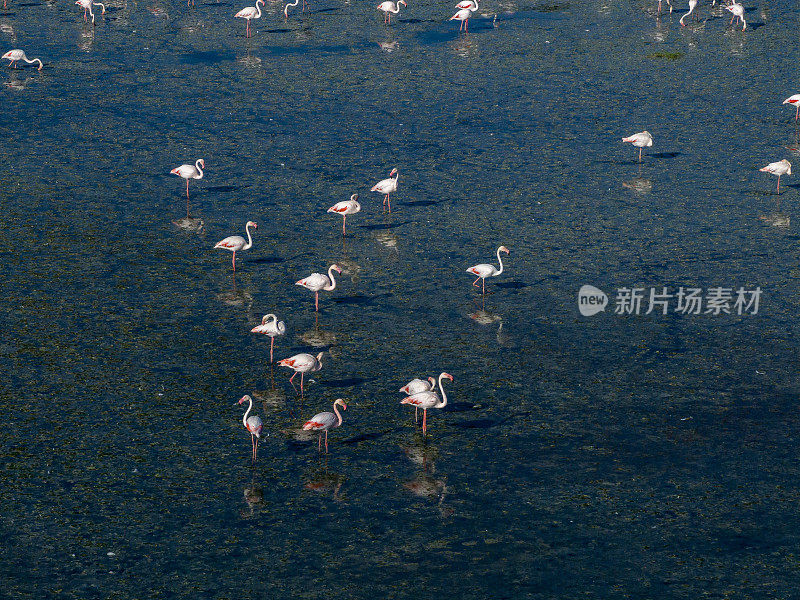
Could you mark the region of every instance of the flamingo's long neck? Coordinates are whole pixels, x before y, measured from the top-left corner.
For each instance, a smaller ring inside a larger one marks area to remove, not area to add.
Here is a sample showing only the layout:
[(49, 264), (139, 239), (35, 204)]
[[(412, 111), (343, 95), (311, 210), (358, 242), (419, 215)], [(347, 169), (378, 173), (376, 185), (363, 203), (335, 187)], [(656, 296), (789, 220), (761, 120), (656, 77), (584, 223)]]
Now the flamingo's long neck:
[(472, 12), (476, 12), (478, 9), (478, 0), (472, 0), (474, 7), (471, 7), (470, 10)]
[(195, 169), (199, 172), (199, 176), (198, 179), (202, 179), (204, 175), (203, 171), (200, 166), (201, 161), (198, 159), (195, 164)]
[(28, 64), (32, 64), (36, 62), (40, 63), (39, 64), (39, 69), (41, 69), (43, 65), (42, 61), (40, 59), (36, 58), (31, 60), (29, 59), (23, 53), (22, 60), (23, 60)]
[(439, 375), (438, 381), (439, 389), (441, 393), (442, 398), (441, 402), (436, 404), (434, 408), (444, 408), (447, 404), (447, 398), (446, 394), (442, 385), (442, 381), (444, 377), (444, 373)]
[(246, 230), (248, 237), (248, 243), (244, 246), (243, 246), (242, 250), (246, 250), (252, 247), (252, 239), (250, 229), (250, 224), (249, 222), (246, 226)]
[(329, 291), (336, 289), (336, 281), (334, 276), (333, 273), (334, 269), (332, 264), (331, 266), (328, 270), (328, 276), (331, 282), (331, 286), (326, 286), (322, 289), (326, 289), (324, 290)]
[(288, 7), (293, 7), (298, 5), (299, 1), (300, 0), (296, 0), (292, 3), (287, 3), (287, 4), (284, 10), (285, 16), (288, 16)]
[(502, 274), (504, 267), (501, 257), (501, 252), (499, 248), (497, 251), (497, 256), (500, 267), (498, 271), (497, 272), (492, 275), (495, 276)]
[(264, 324), (267, 324), (272, 318), (273, 322), (277, 322), (277, 316), (273, 314), (269, 314), (265, 316), (263, 320)]
[(261, 12), (260, 8), (259, 3), (261, 0), (257, 0), (256, 3), (255, 7), (257, 12), (255, 18), (259, 19), (261, 16)]
[(316, 357), (316, 364), (314, 370), (317, 371), (321, 370), (322, 366), (322, 365), (321, 361), (324, 354), (324, 352), (320, 352)]
[(334, 403), (333, 408), (334, 412), (336, 415), (338, 419), (338, 421), (334, 427), (339, 427), (342, 423), (342, 417), (338, 410), (337, 405), (337, 403)]
[(247, 419), (250, 412), (252, 408), (252, 398), (248, 398), (249, 404), (247, 411), (244, 413), (243, 420), (243, 424), (247, 429)]
[(394, 6), (394, 10), (389, 9), (391, 10), (388, 12), (391, 12), (393, 14), (398, 14), (400, 10), (400, 6), (398, 1)]

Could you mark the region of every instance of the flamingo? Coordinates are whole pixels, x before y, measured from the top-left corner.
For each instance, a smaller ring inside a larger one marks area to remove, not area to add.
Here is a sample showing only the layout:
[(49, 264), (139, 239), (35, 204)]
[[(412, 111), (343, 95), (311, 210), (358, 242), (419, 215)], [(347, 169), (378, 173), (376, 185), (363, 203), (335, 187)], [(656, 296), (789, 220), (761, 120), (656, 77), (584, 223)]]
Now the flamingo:
[(252, 221), (248, 221), (246, 225), (246, 230), (248, 238), (247, 243), (242, 236), (229, 236), (218, 242), (214, 247), (216, 249), (220, 248), (230, 250), (233, 252), (232, 263), (234, 274), (236, 270), (235, 265), (236, 252), (250, 249), (252, 246), (252, 240), (250, 230), (250, 226), (257, 230), (257, 224)]
[(402, 400), (400, 404), (410, 404), (422, 408), (424, 412), (423, 421), (423, 436), (426, 432), (427, 408), (444, 408), (447, 403), (447, 397), (442, 385), (442, 379), (447, 378), (454, 382), (453, 376), (443, 371), (438, 378), (438, 383), (441, 394), (441, 401), (436, 391), (424, 391), (407, 397)]
[(258, 3), (265, 4), (264, 0), (256, 0), (255, 7), (249, 6), (236, 13), (235, 18), (241, 18), (246, 19), (247, 26), (246, 29), (246, 37), (250, 37), (250, 21), (253, 19), (259, 19), (261, 16), (261, 11)]
[(258, 441), (262, 430), (262, 420), (257, 415), (248, 416), (252, 408), (252, 399), (250, 395), (245, 395), (237, 402), (237, 406), (247, 402), (249, 403), (247, 411), (245, 412), (242, 420), (245, 427), (251, 434), (252, 452), (252, 459), (255, 463), (257, 456)]
[(689, 0), (688, 5), (689, 7), (689, 11), (682, 16), (679, 21), (681, 25), (682, 26), (686, 26), (684, 22), (684, 18), (685, 18), (693, 13), (697, 5), (698, 1), (699, 0)]
[[(662, 4), (662, 0), (658, 0), (658, 10), (657, 14), (661, 13)], [(670, 9), (670, 13), (672, 13), (673, 9), (673, 7), (671, 3), (671, 0), (666, 0), (667, 4), (668, 4)]]
[(17, 68), (15, 63), (22, 60), (27, 64), (32, 64), (38, 61), (39, 65), (37, 70), (41, 71), (43, 67), (42, 61), (38, 58), (28, 59), (24, 51), (20, 49), (13, 49), (3, 54), (2, 59), (6, 59), (10, 61), (9, 67), (14, 66), (12, 67)]
[(793, 106), (797, 107), (796, 116), (796, 123), (800, 117), (800, 94), (795, 94), (784, 100), (782, 104), (789, 104)]
[(455, 7), (461, 9), (448, 20), (457, 20), (461, 21), (461, 25), (459, 31), (468, 31), (468, 21), (472, 14), (478, 10), (478, 4), (477, 0), (463, 0)]
[(398, 0), (396, 3), (391, 0), (386, 0), (378, 5), (377, 9), (384, 12), (384, 24), (390, 24), (391, 20), (391, 14), (398, 14), (400, 10), (400, 4), (401, 4), (407, 7), (407, 4), (405, 0)]
[(336, 399), (333, 404), (334, 413), (328, 412), (319, 413), (315, 415), (303, 425), (302, 429), (308, 431), (320, 431), (318, 439), (318, 451), (321, 451), (321, 446), (322, 432), (325, 431), (325, 441), (326, 455), (328, 452), (328, 431), (333, 428), (341, 426), (342, 422), (342, 417), (336, 406), (342, 406), (343, 410), (347, 410), (347, 406), (343, 399)]
[[(293, 7), (297, 6), (300, 0), (296, 0), (292, 3), (287, 3), (284, 8), (285, 19), (288, 20), (288, 9), (290, 6)], [(305, 7), (305, 0), (303, 0), (303, 11)]]
[(310, 290), (315, 292), (315, 309), (318, 313), (319, 291), (323, 290), (328, 291), (333, 291), (336, 287), (336, 281), (333, 275), (333, 271), (342, 272), (342, 269), (337, 264), (333, 264), (328, 268), (327, 276), (319, 273), (314, 273), (296, 282), (295, 285), (302, 286)]
[(388, 204), (389, 212), (391, 212), (390, 197), (390, 193), (397, 191), (397, 183), (399, 175), (397, 168), (393, 168), (390, 174), (389, 178), (380, 181), (369, 190), (373, 192), (378, 192), (386, 195), (383, 202), (384, 206)]
[(477, 287), (478, 280), (482, 280), (482, 293), (485, 294), (485, 279), (488, 277), (498, 276), (503, 273), (504, 267), (500, 254), (502, 252), (510, 254), (509, 250), (504, 246), (500, 246), (497, 251), (497, 258), (500, 266), (499, 270), (490, 264), (479, 264), (469, 268), (465, 271), (477, 276), (476, 280), (472, 284)]
[(732, 13), (732, 18), (730, 24), (733, 24), (734, 19), (738, 18), (743, 25), (743, 32), (746, 28), (746, 22), (744, 18), (744, 9), (743, 5), (736, 2), (732, 2), (731, 4), (725, 6), (724, 8)]
[(102, 14), (105, 14), (106, 8), (103, 3), (95, 2), (91, 0), (76, 0), (75, 4), (80, 6), (84, 8), (84, 21), (87, 22), (87, 12), (91, 16), (93, 25), (95, 21), (94, 14), (92, 10), (92, 6), (100, 6), (102, 9)]
[(343, 217), (343, 235), (345, 235), (346, 215), (358, 213), (361, 209), (361, 204), (358, 202), (359, 194), (352, 194), (349, 201), (342, 201), (329, 208), (327, 212), (341, 214)]
[(189, 179), (202, 179), (204, 175), (203, 168), (205, 168), (204, 159), (201, 158), (196, 161), (194, 165), (184, 164), (171, 170), (170, 173), (186, 179), (187, 212), (187, 220), (189, 217)]
[(284, 335), (286, 331), (286, 327), (284, 322), (278, 320), (275, 314), (270, 313), (264, 316), (263, 317), (260, 325), (258, 325), (251, 329), (251, 333), (259, 333), (268, 335), (271, 339), (270, 356), (270, 363), (273, 363), (273, 354), (274, 340), (276, 336)]
[[(428, 377), (427, 381), (421, 380), (417, 378), (413, 379), (399, 390), (400, 392), (405, 394), (408, 396), (423, 392), (435, 390), (436, 384), (436, 380), (432, 377)], [(415, 424), (418, 420), (418, 407), (415, 406)]]
[(639, 162), (641, 162), (642, 156), (642, 149), (645, 147), (652, 147), (653, 143), (652, 135), (647, 131), (643, 131), (621, 139), (624, 142), (631, 142), (634, 146), (639, 148)]
[(288, 358), (278, 361), (278, 366), (282, 366), (290, 368), (295, 371), (289, 381), (294, 386), (292, 382), (297, 373), (301, 373), (301, 393), (303, 392), (304, 386), (304, 374), (307, 372), (313, 372), (321, 370), (322, 366), (321, 360), (324, 352), (320, 352), (316, 357), (307, 353), (301, 353)]
[(780, 161), (771, 163), (760, 169), (760, 171), (770, 173), (778, 176), (778, 182), (777, 191), (780, 195), (780, 177), (783, 175), (792, 175), (791, 164), (788, 160), (784, 159)]

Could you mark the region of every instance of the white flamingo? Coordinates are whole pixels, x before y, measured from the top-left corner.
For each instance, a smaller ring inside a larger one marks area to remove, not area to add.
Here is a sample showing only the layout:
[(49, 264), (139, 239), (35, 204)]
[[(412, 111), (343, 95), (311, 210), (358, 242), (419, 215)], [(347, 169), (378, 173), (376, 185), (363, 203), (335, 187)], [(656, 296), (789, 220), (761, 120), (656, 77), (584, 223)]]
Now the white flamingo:
[(385, 207), (388, 203), (388, 211), (391, 213), (390, 194), (395, 192), (397, 189), (397, 183), (399, 175), (397, 168), (393, 168), (390, 173), (390, 177), (380, 181), (372, 187), (370, 191), (385, 194), (385, 197), (383, 203)]
[(796, 123), (800, 115), (800, 94), (795, 94), (784, 100), (782, 104), (788, 104), (797, 108), (796, 113)]
[(106, 8), (103, 3), (95, 2), (91, 0), (76, 0), (75, 4), (80, 6), (84, 8), (84, 21), (87, 22), (87, 11), (91, 17), (93, 25), (95, 21), (94, 14), (92, 10), (92, 6), (100, 6), (102, 10), (102, 14), (105, 14)]
[(744, 16), (744, 9), (743, 5), (736, 2), (730, 4), (725, 6), (724, 8), (732, 13), (732, 18), (730, 24), (733, 24), (734, 19), (738, 18), (741, 22), (743, 26), (742, 32), (746, 29), (746, 22)]
[(342, 422), (342, 415), (337, 411), (337, 406), (342, 406), (343, 410), (347, 410), (347, 406), (343, 399), (335, 399), (333, 406), (334, 413), (328, 412), (319, 413), (315, 415), (303, 425), (302, 429), (308, 431), (320, 431), (318, 441), (318, 451), (321, 451), (322, 432), (325, 431), (325, 441), (326, 455), (328, 452), (328, 431), (333, 428), (341, 426)]
[[(411, 381), (400, 389), (399, 391), (409, 396), (423, 392), (435, 390), (436, 384), (436, 380), (432, 377), (428, 377), (427, 381), (416, 378)], [(418, 420), (418, 407), (415, 405), (415, 424)]]
[(682, 16), (679, 21), (681, 26), (686, 26), (684, 19), (689, 16), (693, 13), (698, 3), (698, 0), (689, 0), (688, 5), (689, 11)]
[(479, 264), (469, 268), (465, 271), (477, 276), (476, 280), (472, 284), (477, 287), (477, 282), (482, 279), (482, 293), (485, 294), (485, 279), (488, 277), (498, 276), (503, 273), (504, 267), (500, 254), (502, 252), (510, 254), (509, 250), (504, 246), (500, 246), (497, 250), (497, 258), (500, 266), (499, 269), (490, 264)]
[(275, 337), (284, 335), (286, 331), (286, 327), (284, 322), (278, 320), (275, 314), (269, 313), (271, 314), (264, 315), (260, 324), (251, 329), (251, 333), (258, 333), (267, 335), (271, 338), (270, 355), (270, 363), (273, 363), (273, 350)]
[(255, 6), (249, 6), (244, 8), (235, 14), (235, 18), (241, 18), (246, 19), (247, 26), (246, 27), (246, 37), (250, 37), (250, 21), (253, 19), (259, 19), (261, 16), (261, 11), (258, 3), (265, 4), (264, 0), (256, 0)]
[(234, 273), (236, 270), (235, 264), (236, 252), (250, 249), (252, 246), (252, 239), (250, 231), (250, 227), (257, 230), (257, 224), (252, 221), (248, 221), (246, 225), (246, 231), (248, 238), (246, 242), (242, 236), (233, 235), (225, 238), (217, 243), (214, 247), (216, 249), (225, 249), (233, 252), (232, 264)]
[(333, 264), (328, 268), (327, 276), (319, 273), (314, 273), (294, 283), (315, 292), (315, 309), (318, 313), (319, 291), (323, 290), (328, 291), (333, 291), (336, 287), (336, 281), (333, 274), (333, 270), (341, 274), (342, 270), (337, 264)]
[(464, 0), (455, 6), (460, 9), (456, 14), (452, 16), (449, 20), (457, 20), (461, 21), (461, 25), (459, 31), (468, 31), (468, 21), (472, 14), (478, 10), (478, 4), (477, 0)]
[(784, 159), (780, 161), (771, 163), (760, 169), (760, 171), (770, 173), (778, 176), (777, 192), (780, 194), (780, 177), (783, 175), (792, 175), (791, 164), (788, 160)]
[[(285, 4), (284, 10), (285, 20), (288, 20), (288, 8), (297, 6), (300, 0), (294, 0), (294, 2)], [(306, 6), (306, 2), (307, 1), (303, 0), (303, 5), (302, 10), (303, 12)]]
[(28, 59), (24, 51), (20, 49), (13, 49), (2, 55), (2, 59), (6, 59), (10, 61), (9, 66), (16, 68), (16, 62), (21, 61), (25, 61), (26, 64), (32, 64), (38, 61), (39, 65), (37, 70), (41, 71), (43, 67), (42, 61), (38, 58)]
[(251, 435), (252, 453), (252, 459), (255, 463), (257, 456), (257, 451), (258, 443), (263, 426), (261, 418), (255, 415), (249, 417), (249, 414), (252, 408), (252, 398), (248, 395), (244, 395), (237, 403), (238, 406), (245, 402), (249, 403), (248, 408), (243, 417), (243, 424)]
[(204, 175), (203, 168), (205, 168), (204, 159), (201, 158), (196, 161), (194, 165), (184, 164), (171, 170), (170, 174), (176, 175), (186, 180), (187, 212), (187, 220), (189, 217), (189, 179), (202, 179)]
[(346, 217), (348, 215), (357, 213), (361, 210), (361, 206), (358, 200), (358, 194), (352, 194), (349, 200), (339, 202), (327, 210), (328, 213), (332, 213), (341, 214), (343, 217), (343, 235), (345, 235)]
[(633, 135), (623, 138), (622, 141), (632, 143), (634, 147), (639, 147), (639, 162), (641, 162), (642, 156), (642, 149), (645, 147), (652, 147), (653, 143), (653, 139), (651, 134), (645, 130), (645, 131), (633, 134)]
[(301, 393), (303, 392), (304, 386), (304, 374), (307, 372), (315, 372), (321, 370), (322, 366), (321, 360), (324, 352), (319, 352), (316, 357), (307, 353), (301, 353), (288, 358), (278, 361), (278, 366), (282, 366), (290, 368), (295, 371), (289, 381), (294, 387), (293, 380), (298, 372), (301, 374)]
[(454, 380), (452, 375), (442, 372), (438, 379), (438, 383), (441, 394), (441, 401), (436, 391), (424, 391), (407, 397), (402, 400), (400, 404), (409, 404), (423, 409), (424, 413), (423, 420), (423, 435), (426, 435), (427, 408), (444, 408), (447, 404), (447, 397), (442, 385), (442, 378), (448, 378), (452, 381)]
[(384, 12), (384, 24), (391, 24), (391, 14), (398, 14), (400, 10), (400, 5), (407, 6), (406, 0), (398, 0), (396, 3), (391, 0), (386, 0), (378, 5), (377, 9)]

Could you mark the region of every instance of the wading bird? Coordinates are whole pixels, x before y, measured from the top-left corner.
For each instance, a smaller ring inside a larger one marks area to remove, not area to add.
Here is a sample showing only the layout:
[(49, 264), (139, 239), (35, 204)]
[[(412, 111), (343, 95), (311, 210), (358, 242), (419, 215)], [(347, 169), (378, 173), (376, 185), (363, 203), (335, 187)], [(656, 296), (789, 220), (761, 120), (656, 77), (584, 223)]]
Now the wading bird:
[(744, 16), (744, 9), (743, 5), (735, 2), (725, 6), (724, 8), (732, 13), (732, 18), (730, 24), (733, 24), (734, 19), (738, 18), (741, 22), (743, 26), (742, 32), (746, 29), (747, 25)]
[(792, 106), (796, 107), (796, 123), (800, 117), (800, 94), (795, 94), (784, 100), (782, 104), (788, 104)]
[(247, 26), (246, 27), (246, 37), (251, 37), (250, 28), (250, 21), (253, 19), (259, 19), (261, 16), (261, 11), (258, 3), (265, 4), (264, 0), (256, 0), (255, 6), (249, 6), (244, 8), (235, 14), (235, 18), (241, 18), (246, 19)]
[(393, 168), (389, 178), (382, 180), (372, 187), (370, 191), (385, 194), (385, 197), (383, 203), (385, 207), (388, 203), (388, 211), (391, 212), (390, 198), (390, 194), (397, 190), (397, 183), (399, 175), (397, 168)]
[(315, 372), (321, 370), (322, 366), (321, 360), (324, 352), (319, 352), (316, 357), (307, 353), (301, 353), (288, 358), (278, 361), (278, 366), (282, 366), (290, 368), (295, 371), (289, 381), (294, 387), (293, 380), (297, 373), (301, 373), (301, 394), (304, 389), (304, 374), (307, 372)]
[(436, 391), (424, 391), (407, 397), (402, 400), (400, 404), (410, 404), (423, 409), (424, 413), (423, 420), (423, 435), (426, 435), (426, 430), (427, 408), (444, 408), (447, 403), (447, 397), (442, 385), (442, 379), (447, 378), (454, 382), (453, 376), (442, 371), (438, 379), (438, 383), (441, 394), (441, 401)]
[(273, 356), (274, 340), (276, 336), (284, 335), (286, 331), (286, 327), (284, 321), (278, 321), (276, 315), (271, 313), (263, 316), (261, 324), (258, 325), (251, 329), (251, 333), (258, 333), (267, 335), (271, 338), (270, 355), (270, 363), (273, 363)]
[(102, 10), (102, 14), (105, 14), (106, 8), (103, 3), (95, 2), (91, 0), (76, 0), (75, 4), (80, 6), (84, 8), (84, 21), (87, 22), (87, 12), (91, 17), (93, 25), (95, 21), (94, 14), (92, 10), (92, 6), (100, 6)]
[(202, 179), (204, 175), (203, 168), (205, 168), (204, 159), (197, 159), (195, 165), (185, 164), (171, 170), (170, 174), (176, 175), (186, 180), (187, 213), (187, 220), (189, 217), (189, 179)]
[(689, 0), (688, 5), (690, 10), (682, 16), (679, 21), (681, 26), (685, 26), (684, 19), (692, 14), (697, 6), (698, 0)]
[[(428, 377), (427, 381), (416, 378), (411, 381), (400, 389), (399, 391), (409, 396), (423, 392), (435, 390), (436, 384), (436, 380), (432, 377)], [(418, 407), (415, 405), (415, 424), (418, 420)]]
[(645, 147), (652, 147), (653, 143), (652, 135), (647, 131), (643, 131), (621, 139), (624, 142), (630, 142), (634, 146), (639, 148), (639, 163), (642, 159), (642, 149)]
[(460, 31), (468, 31), (468, 21), (472, 14), (478, 10), (478, 4), (477, 0), (464, 0), (455, 6), (460, 10), (448, 20), (457, 20), (461, 21)]
[(249, 403), (248, 408), (243, 417), (243, 424), (251, 435), (252, 453), (252, 459), (255, 463), (257, 456), (257, 451), (258, 443), (262, 429), (262, 421), (257, 415), (248, 416), (252, 408), (252, 399), (249, 395), (245, 395), (239, 400), (237, 404), (240, 405), (246, 402)]
[(315, 309), (318, 313), (319, 291), (323, 290), (328, 291), (333, 291), (336, 287), (336, 281), (333, 275), (333, 271), (342, 272), (342, 270), (338, 265), (334, 264), (329, 267), (327, 276), (319, 273), (314, 273), (294, 283), (315, 292)]
[(405, 0), (398, 0), (396, 3), (391, 0), (386, 0), (377, 6), (377, 9), (384, 12), (384, 24), (390, 24), (391, 20), (391, 14), (398, 14), (400, 10), (400, 4), (407, 7), (407, 4)]
[(218, 242), (214, 247), (216, 249), (225, 249), (233, 252), (232, 264), (234, 273), (236, 271), (235, 260), (237, 251), (249, 250), (252, 246), (252, 239), (250, 231), (250, 227), (257, 230), (257, 224), (252, 221), (248, 221), (246, 225), (246, 230), (248, 238), (247, 243), (242, 236), (232, 235), (234, 236), (229, 236)]
[(42, 61), (38, 58), (28, 59), (24, 51), (20, 49), (13, 49), (2, 55), (2, 59), (10, 60), (9, 67), (17, 68), (16, 62), (23, 61), (27, 64), (32, 64), (38, 61), (39, 65), (37, 70), (41, 71), (43, 67)]
[(780, 161), (771, 163), (760, 169), (760, 171), (770, 173), (778, 176), (777, 192), (780, 194), (780, 177), (783, 175), (792, 175), (791, 164), (788, 160), (784, 159)]
[(318, 444), (318, 451), (321, 451), (322, 432), (325, 432), (325, 452), (328, 453), (328, 431), (333, 428), (338, 427), (342, 424), (342, 417), (336, 407), (341, 405), (344, 411), (348, 408), (343, 399), (335, 399), (333, 406), (334, 412), (323, 412), (315, 415), (303, 425), (302, 429), (308, 431), (319, 431)]
[(349, 200), (340, 202), (329, 208), (327, 212), (339, 214), (343, 216), (343, 235), (346, 235), (346, 216), (352, 214), (358, 213), (361, 209), (361, 205), (358, 201), (358, 194), (352, 194)]
[(488, 277), (498, 276), (503, 273), (504, 267), (500, 254), (502, 252), (510, 254), (509, 250), (504, 246), (500, 246), (497, 251), (497, 257), (499, 264), (499, 270), (490, 264), (479, 264), (469, 268), (465, 271), (477, 276), (477, 277), (473, 284), (476, 288), (478, 280), (482, 280), (482, 293), (485, 294), (485, 279)]

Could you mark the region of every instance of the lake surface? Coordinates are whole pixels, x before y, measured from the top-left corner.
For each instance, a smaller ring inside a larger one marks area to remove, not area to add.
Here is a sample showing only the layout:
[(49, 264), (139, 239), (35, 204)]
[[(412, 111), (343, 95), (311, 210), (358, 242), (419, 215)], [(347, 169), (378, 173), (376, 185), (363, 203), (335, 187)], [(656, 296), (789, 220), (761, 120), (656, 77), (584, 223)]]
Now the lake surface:
[[(248, 40), (232, 2), (111, 2), (92, 28), (72, 2), (10, 2), (0, 13), (2, 49), (23, 48), (46, 67), (0, 70), (0, 186), (3, 295), (0, 572), (4, 598), (120, 598), (776, 598), (794, 595), (799, 542), (798, 286), (797, 181), (758, 173), (765, 164), (800, 155), (794, 109), (780, 103), (799, 89), (798, 6), (789, 0), (747, 3), (748, 30), (730, 27), (728, 13), (703, 1), (698, 20), (681, 29), (682, 6), (656, 20), (656, 2), (482, 2), (468, 34), (459, 33), (452, 4), (413, 0), (387, 28), (373, 3), (313, 0), (304, 16), (270, 1)], [(759, 314), (613, 314), (617, 288), (762, 288)], [(269, 311), (287, 321), (288, 334), (276, 341), (275, 360), (300, 352), (329, 351), (302, 397), (288, 384), (289, 370), (269, 365), (269, 339), (248, 332)], [(430, 411), (426, 439), (397, 390), (411, 378), (451, 372), (446, 409)], [(319, 456), (315, 437), (297, 432), (304, 421), (342, 397), (348, 403), (343, 426), (330, 432), (330, 455)], [(334, 262), (345, 269), (336, 290), (322, 293), (320, 313), (314, 314), (312, 293), (292, 283)], [(191, 215), (204, 223), (200, 232), (175, 227), (185, 212), (184, 182), (168, 170), (204, 157), (206, 178), (190, 182)], [(503, 275), (488, 280), (485, 300), (464, 269), (493, 258), (501, 243), (510, 249)], [(255, 467), (237, 399), (252, 394), (265, 428)], [(228, 252), (212, 249), (216, 240), (243, 232), (247, 220), (258, 222), (252, 250), (240, 253), (235, 281)], [(589, 318), (578, 313), (577, 292), (588, 283), (610, 295), (607, 310)], [(324, 211), (358, 192), (364, 209), (350, 218), (344, 243), (339, 218)], [(395, 167), (400, 171), (390, 215), (370, 187)], [(646, 129), (655, 137), (641, 164), (622, 137)]]

